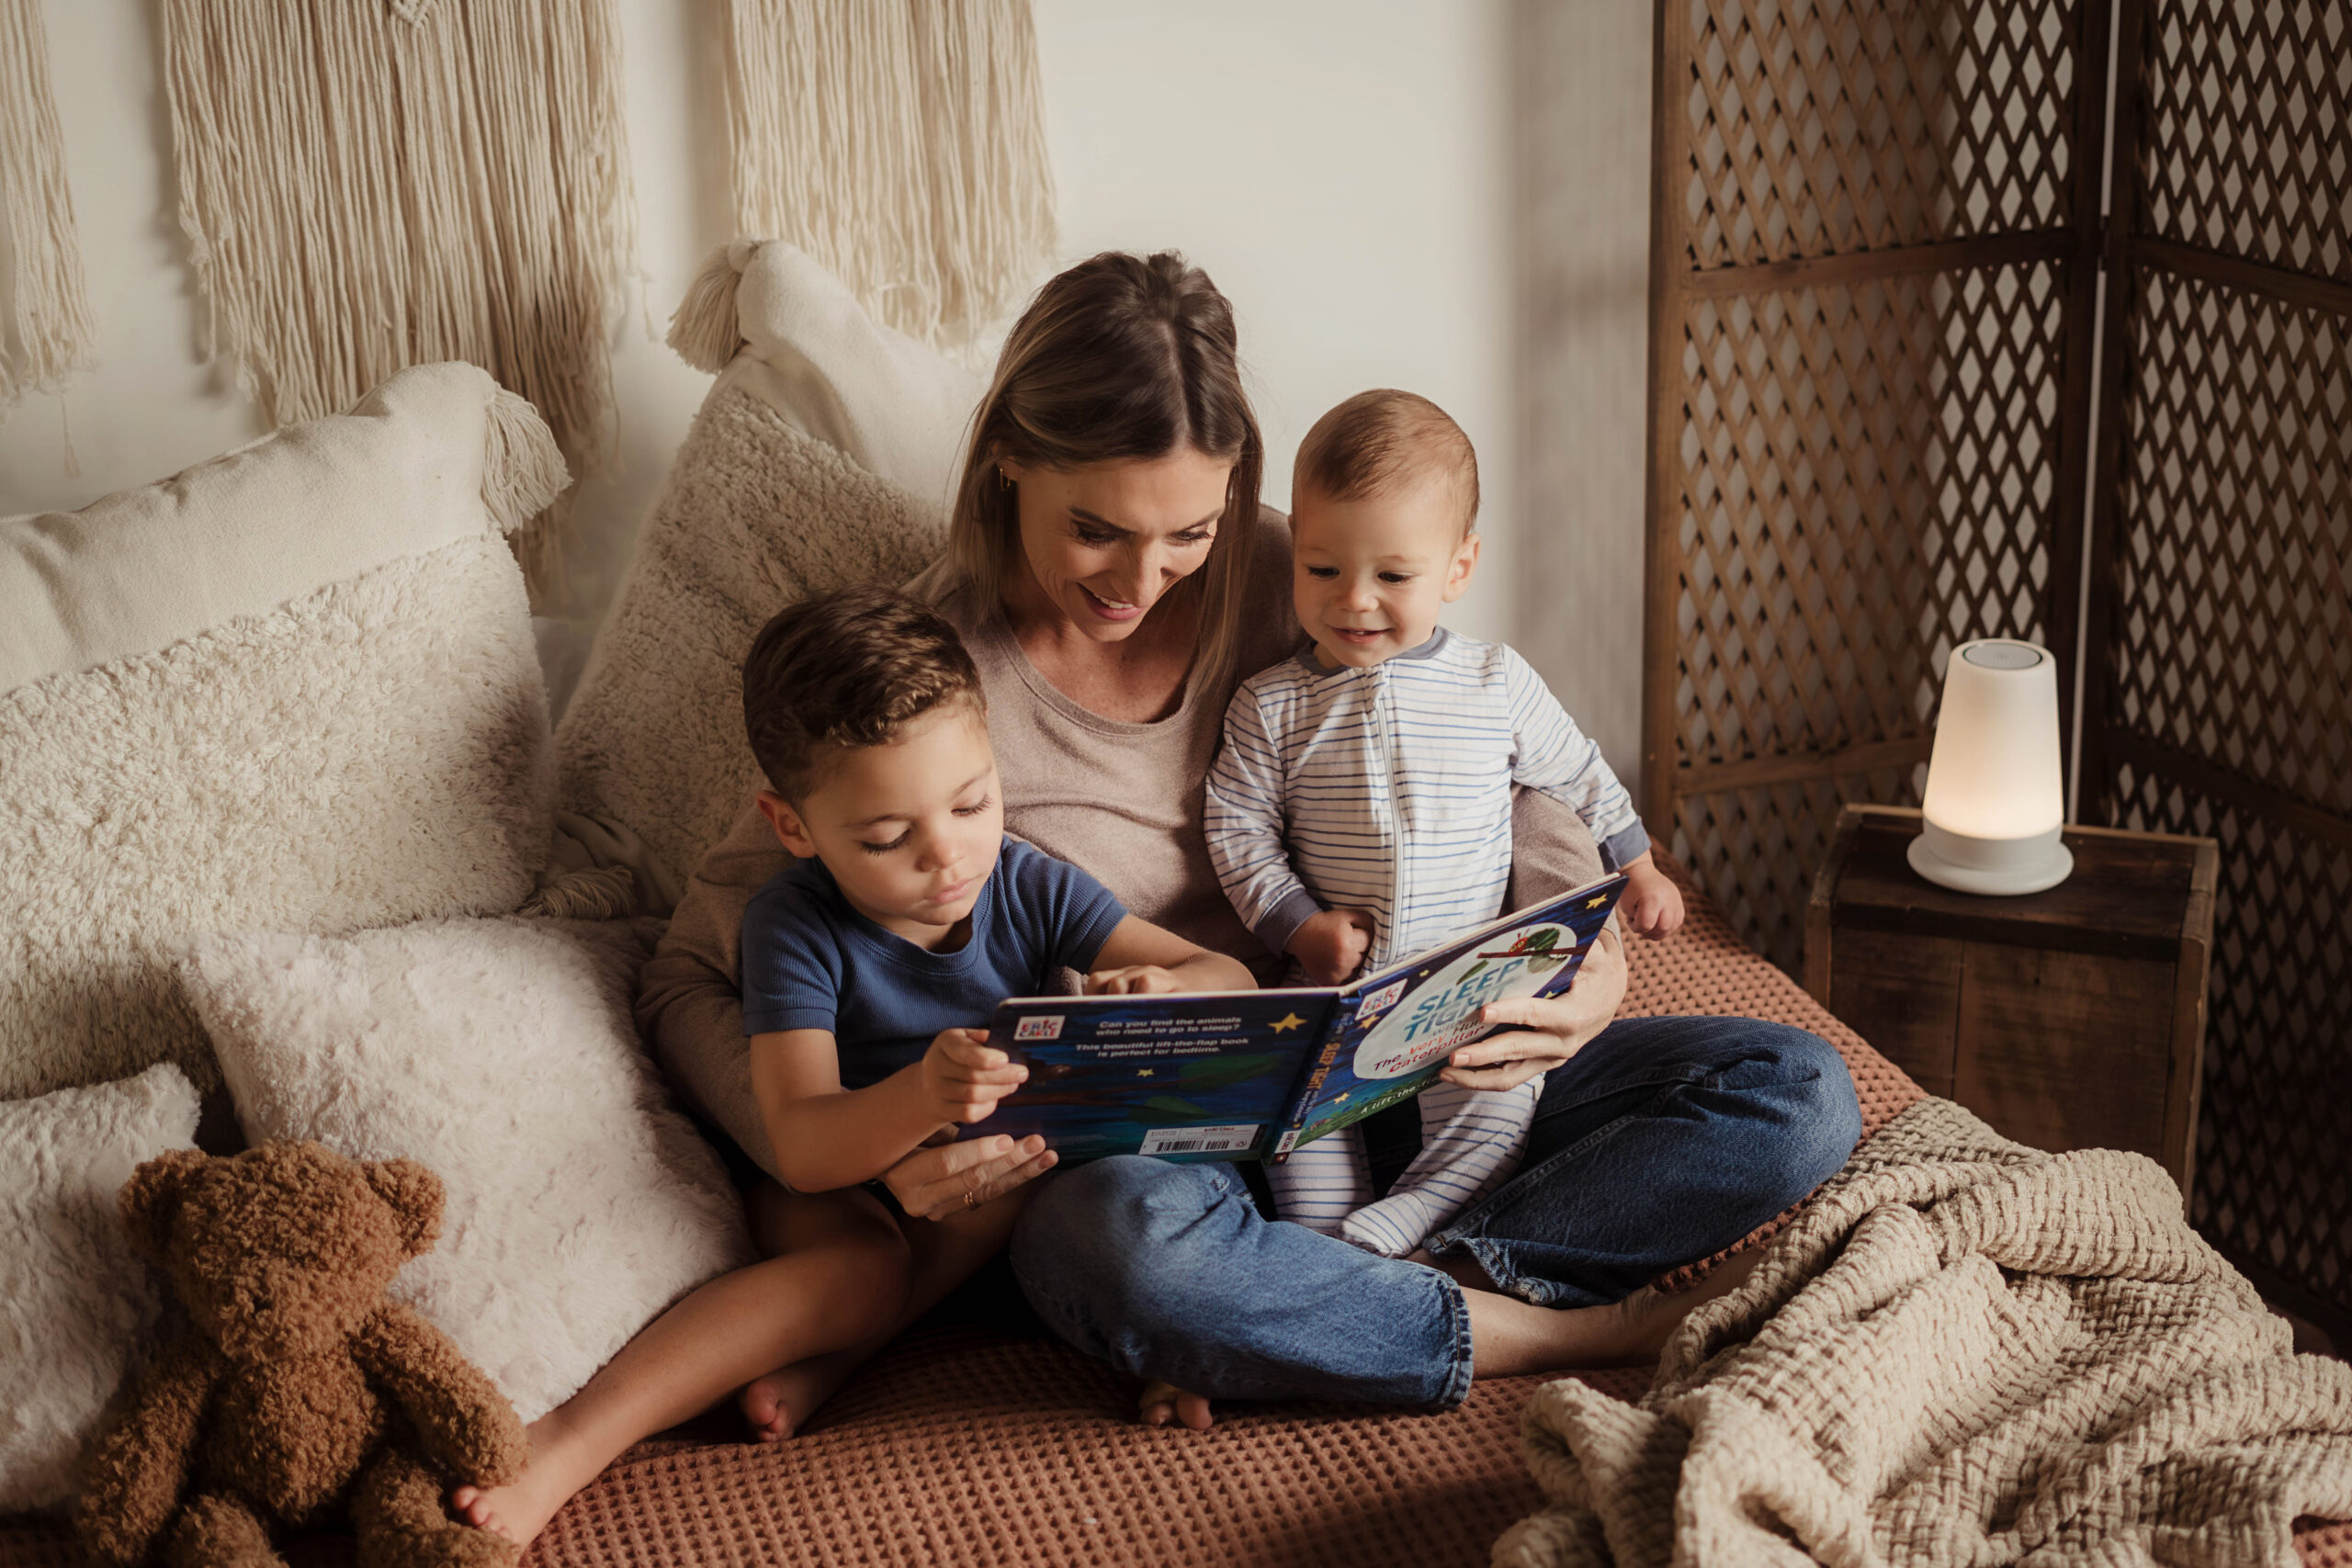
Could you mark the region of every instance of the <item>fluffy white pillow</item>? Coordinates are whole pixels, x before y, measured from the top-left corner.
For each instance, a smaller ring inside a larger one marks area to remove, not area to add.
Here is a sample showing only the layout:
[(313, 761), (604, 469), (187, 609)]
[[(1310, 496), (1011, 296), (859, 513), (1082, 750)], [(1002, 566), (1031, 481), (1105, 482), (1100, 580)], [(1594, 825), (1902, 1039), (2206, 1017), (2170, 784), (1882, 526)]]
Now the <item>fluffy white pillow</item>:
[(0, 1512), (52, 1507), (69, 1500), (82, 1449), (139, 1347), (155, 1329), (164, 1292), (121, 1233), (117, 1196), (138, 1165), (170, 1149), (191, 1146), (198, 1115), (198, 1098), (185, 1074), (161, 1064), (132, 1078), (101, 1086), (62, 1090), (38, 1099), (0, 1103)]
[(156, 485), (108, 497), (76, 513), (0, 519), (0, 1098), (114, 1079), (162, 1060), (176, 1061), (207, 1090), (219, 1080), (201, 1032), (170, 979), (170, 957), (190, 933), (258, 928), (321, 932), (516, 908), (548, 852), (553, 773), (548, 726), (523, 581), (503, 536), (554, 495), (565, 475), (537, 414), (470, 365), (405, 370), (348, 414), (310, 423)]
[(193, 944), (180, 975), (217, 1051), (248, 1139), (311, 1137), (355, 1158), (413, 1157), (439, 1174), (448, 1194), (440, 1242), (404, 1269), (392, 1292), (439, 1325), (494, 1380), (527, 1421), (562, 1402), (659, 1312), (700, 1282), (752, 1258), (738, 1199), (714, 1156), (668, 1099), (640, 1052), (629, 1015), (630, 991), (646, 946), (631, 924), (505, 919), (413, 925), (339, 939), (283, 935), (213, 935)]

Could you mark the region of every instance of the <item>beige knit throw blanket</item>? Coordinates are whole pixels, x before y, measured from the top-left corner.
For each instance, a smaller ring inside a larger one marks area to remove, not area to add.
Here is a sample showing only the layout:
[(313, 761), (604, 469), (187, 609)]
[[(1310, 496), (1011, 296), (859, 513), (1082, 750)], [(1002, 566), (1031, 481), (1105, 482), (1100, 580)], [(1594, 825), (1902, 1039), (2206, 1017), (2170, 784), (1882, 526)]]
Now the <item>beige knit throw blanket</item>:
[(2047, 1156), (2005, 1141), (1957, 1104), (1930, 1098), (1892, 1121), (1771, 1244), (1747, 1283), (1692, 1314), (1669, 1346), (1652, 1390), (1636, 1407), (1566, 1380), (1541, 1388), (1525, 1416), (1525, 1453), (1552, 1505), (1502, 1537), (1493, 1561), (1521, 1568), (1575, 1565), (1987, 1564), (2295, 1564), (2294, 1517), (2352, 1517), (2352, 1367), (2291, 1351), (2289, 1327), (2184, 1221), (2177, 1189), (2153, 1160), (2109, 1150)]
[[(623, 117), (621, 38), (615, 0), (161, 0), (159, 13), (182, 227), (209, 312), (210, 346), (234, 362), (239, 383), (274, 426), (341, 412), (402, 367), (457, 358), (479, 365), (538, 409), (575, 474), (594, 469), (608, 444), (611, 388), (607, 346), (635, 252), (635, 213)], [(561, 601), (559, 506), (516, 541), (537, 599)]]
[(1054, 249), (1054, 194), (1045, 138), (1036, 43), (1029, 0), (725, 0), (730, 146), (736, 225), (740, 234), (794, 242), (850, 287), (870, 315), (902, 333), (950, 349), (965, 344), (1035, 287)]

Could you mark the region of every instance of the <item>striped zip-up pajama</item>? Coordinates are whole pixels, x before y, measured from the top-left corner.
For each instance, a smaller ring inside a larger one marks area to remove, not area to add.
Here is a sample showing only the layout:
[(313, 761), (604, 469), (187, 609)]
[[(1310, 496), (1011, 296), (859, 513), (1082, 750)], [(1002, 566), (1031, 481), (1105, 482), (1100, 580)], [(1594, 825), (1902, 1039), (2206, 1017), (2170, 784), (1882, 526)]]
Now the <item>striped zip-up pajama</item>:
[[(1376, 922), (1366, 970), (1422, 950), (1500, 915), (1511, 865), (1512, 785), (1542, 789), (1579, 813), (1613, 871), (1649, 848), (1628, 793), (1530, 665), (1512, 649), (1439, 630), (1427, 643), (1366, 669), (1324, 670), (1311, 647), (1245, 682), (1228, 708), (1222, 749), (1207, 780), (1204, 821), (1212, 860), (1235, 909), (1273, 952), (1283, 953), (1301, 922), (1323, 908), (1363, 908)], [(1436, 1083), (1419, 1096), (1424, 1147), (1385, 1200), (1374, 1204), (1360, 1131), (1351, 1127), (1304, 1146), (1269, 1172), (1282, 1215), (1389, 1256), (1401, 1256), (1510, 1173), (1523, 1149), (1542, 1078), (1508, 1091), (1475, 1091)]]

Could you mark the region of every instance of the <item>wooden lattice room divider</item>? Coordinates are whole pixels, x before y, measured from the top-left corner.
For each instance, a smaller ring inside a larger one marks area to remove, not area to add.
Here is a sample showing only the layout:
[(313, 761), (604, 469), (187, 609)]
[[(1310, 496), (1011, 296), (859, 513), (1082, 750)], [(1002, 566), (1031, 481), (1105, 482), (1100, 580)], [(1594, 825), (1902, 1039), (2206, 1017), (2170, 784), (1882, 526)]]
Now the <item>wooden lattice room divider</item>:
[(1650, 498), (1645, 666), (1644, 815), (1769, 955), (1795, 966), (1805, 897), (1841, 801), (1916, 802), (1945, 655), (1974, 636), (2030, 637), (2057, 654), (2069, 723), (2079, 639), (2084, 679), (2078, 814), (2086, 821), (2214, 835), (2223, 849), (2195, 1217), (2238, 1260), (2334, 1325), (2352, 1323), (2352, 0), (1666, 0), (1659, 17), (1654, 152)]
[(2086, 663), (2082, 811), (2086, 819), (2217, 838), (2222, 855), (2193, 1219), (2266, 1286), (2280, 1287), (2352, 1347), (2352, 5), (2344, 0), (2123, 0), (2119, 14), (2115, 164), (2106, 250), (2108, 281)]
[(2104, 97), (2085, 76), (2104, 73), (2109, 20), (2105, 0), (1989, 0), (1942, 6), (1891, 0), (1664, 0), (1656, 91), (1650, 515), (1645, 668), (1644, 814), (1770, 957), (1795, 968), (1806, 894), (1843, 800), (1911, 801), (1928, 750), (1941, 657), (1956, 643), (1995, 634), (2028, 637), (2073, 653), (2087, 423), (2063, 414), (2089, 401)]

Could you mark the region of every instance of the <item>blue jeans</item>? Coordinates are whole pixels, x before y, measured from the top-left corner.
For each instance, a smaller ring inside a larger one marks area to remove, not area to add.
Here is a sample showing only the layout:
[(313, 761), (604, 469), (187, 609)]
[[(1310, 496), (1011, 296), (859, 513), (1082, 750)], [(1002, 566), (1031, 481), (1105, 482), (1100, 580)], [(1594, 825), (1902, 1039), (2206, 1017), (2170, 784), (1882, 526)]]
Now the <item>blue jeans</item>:
[[(1471, 1325), (1459, 1285), (1426, 1265), (1382, 1258), (1296, 1224), (1264, 1220), (1234, 1168), (1121, 1156), (1057, 1174), (1043, 1185), (1018, 1223), (1010, 1247), (1013, 1270), (1034, 1308), (1069, 1344), (1127, 1371), (1216, 1398), (1306, 1397), (1452, 1406), (1468, 1392), (1472, 1365)], [(1844, 1164), (1860, 1134), (1852, 1081), (1833, 1046), (1802, 1029), (1747, 1019), (1657, 1018), (1617, 1021), (1547, 1078), (1520, 1173), (1430, 1239), (1432, 1254), (1469, 1254), (1500, 1289), (1538, 1303), (1576, 1307), (1616, 1301), (1663, 1272), (1727, 1247), (1802, 1199)]]

